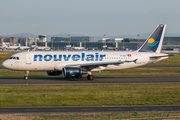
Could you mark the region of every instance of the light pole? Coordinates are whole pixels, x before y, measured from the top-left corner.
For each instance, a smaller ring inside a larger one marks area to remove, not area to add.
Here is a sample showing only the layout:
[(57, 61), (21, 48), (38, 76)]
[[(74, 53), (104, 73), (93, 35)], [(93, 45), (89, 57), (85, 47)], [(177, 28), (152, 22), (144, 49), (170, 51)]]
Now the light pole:
[(71, 42), (71, 37), (69, 33), (68, 36), (70, 37), (69, 46)]
[(137, 42), (137, 50), (139, 48), (140, 44), (140, 37), (139, 39), (140, 34), (137, 34), (138, 41)]
[(124, 50), (124, 38), (123, 40), (123, 52)]
[(52, 38), (51, 41), (51, 50), (53, 50), (53, 40), (56, 38)]
[[(106, 48), (106, 37), (105, 40), (103, 48)], [(107, 34), (103, 34), (104, 38), (106, 35)]]

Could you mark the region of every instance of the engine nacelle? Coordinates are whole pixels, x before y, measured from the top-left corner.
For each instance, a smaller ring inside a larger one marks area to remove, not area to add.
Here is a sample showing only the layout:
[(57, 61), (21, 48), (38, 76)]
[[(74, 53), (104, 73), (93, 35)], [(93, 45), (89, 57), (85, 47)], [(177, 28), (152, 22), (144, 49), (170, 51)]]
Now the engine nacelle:
[(46, 71), (47, 75), (52, 76), (61, 75), (62, 73), (62, 71)]
[(74, 77), (79, 78), (77, 77), (82, 76), (82, 72), (80, 68), (72, 67), (65, 67), (62, 69), (62, 73), (63, 77), (70, 78), (76, 78)]

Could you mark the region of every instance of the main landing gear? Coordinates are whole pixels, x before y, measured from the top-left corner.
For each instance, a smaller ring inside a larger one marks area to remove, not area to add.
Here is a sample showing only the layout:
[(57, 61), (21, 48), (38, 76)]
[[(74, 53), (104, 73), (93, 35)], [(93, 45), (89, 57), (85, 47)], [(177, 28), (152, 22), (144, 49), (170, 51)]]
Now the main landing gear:
[(94, 80), (94, 76), (92, 75), (88, 75), (87, 78), (89, 80)]
[(82, 75), (81, 75), (77, 77), (75, 78), (77, 79), (81, 79), (82, 77)]
[(28, 80), (29, 71), (25, 71), (25, 74), (24, 79), (27, 80)]
[(90, 80), (94, 80), (94, 77), (91, 72), (88, 72), (88, 74), (87, 79)]
[[(90, 71), (88, 71), (87, 74), (88, 74), (87, 79), (90, 80), (94, 80), (94, 77)], [(24, 80), (28, 80), (29, 71), (25, 71), (25, 73)], [(77, 79), (81, 79), (82, 78), (82, 74), (81, 76), (76, 77)]]

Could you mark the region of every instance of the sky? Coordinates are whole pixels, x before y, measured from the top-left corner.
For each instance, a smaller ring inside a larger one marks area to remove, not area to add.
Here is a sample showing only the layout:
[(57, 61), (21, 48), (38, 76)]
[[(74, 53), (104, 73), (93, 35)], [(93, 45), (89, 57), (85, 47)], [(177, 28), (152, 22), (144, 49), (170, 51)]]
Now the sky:
[(104, 33), (106, 36), (125, 35), (134, 35), (151, 32), (155, 29), (158, 24), (167, 24), (167, 29), (166, 33), (176, 34), (180, 34), (180, 0), (0, 0), (0, 35), (5, 35), (21, 33), (30, 33), (38, 35), (41, 34), (49, 34), (54, 35), (63, 33), (74, 34), (79, 34), (93, 36), (102, 36)]

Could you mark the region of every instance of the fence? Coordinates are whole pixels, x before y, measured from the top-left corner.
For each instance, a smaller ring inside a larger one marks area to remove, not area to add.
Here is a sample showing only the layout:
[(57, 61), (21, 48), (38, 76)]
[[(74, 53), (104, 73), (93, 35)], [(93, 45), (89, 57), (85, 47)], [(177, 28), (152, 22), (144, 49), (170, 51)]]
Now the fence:
[(10, 57), (10, 53), (8, 52), (0, 52), (0, 58), (9, 58)]

